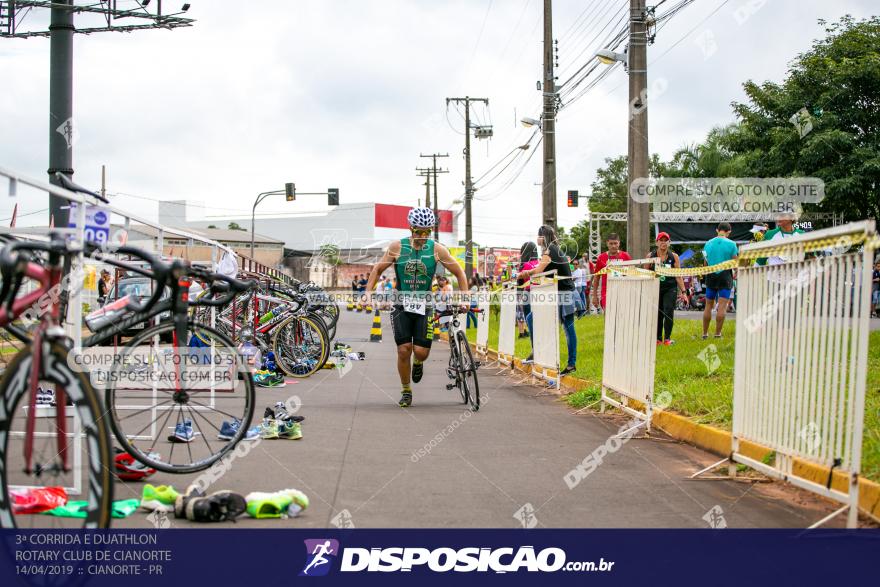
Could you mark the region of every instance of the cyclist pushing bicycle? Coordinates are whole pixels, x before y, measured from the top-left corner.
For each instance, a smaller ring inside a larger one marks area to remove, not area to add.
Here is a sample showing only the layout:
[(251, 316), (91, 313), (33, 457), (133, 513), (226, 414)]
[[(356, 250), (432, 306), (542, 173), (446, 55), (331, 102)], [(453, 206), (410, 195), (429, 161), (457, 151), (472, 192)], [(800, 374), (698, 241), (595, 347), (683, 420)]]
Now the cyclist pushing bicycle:
[(378, 263), (372, 268), (365, 291), (372, 292), (379, 276), (393, 264), (398, 285), (391, 316), (392, 327), (397, 348), (397, 365), (403, 392), (398, 406), (409, 407), (412, 403), (411, 381), (418, 384), (423, 375), (423, 365), (429, 356), (434, 330), (434, 309), (431, 294), (432, 279), (439, 263), (455, 275), (461, 294), (468, 294), (467, 280), (461, 267), (453, 258), (447, 248), (429, 237), (436, 221), (433, 211), (425, 207), (418, 207), (410, 210), (407, 217), (412, 236), (391, 243)]

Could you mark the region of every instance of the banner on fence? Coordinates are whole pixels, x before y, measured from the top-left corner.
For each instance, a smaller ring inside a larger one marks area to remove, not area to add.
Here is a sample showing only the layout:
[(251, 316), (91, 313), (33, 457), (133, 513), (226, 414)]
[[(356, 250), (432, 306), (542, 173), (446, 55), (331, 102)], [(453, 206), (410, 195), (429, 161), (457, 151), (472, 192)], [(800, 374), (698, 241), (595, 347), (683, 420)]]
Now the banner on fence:
[(554, 384), (558, 390), (560, 357), (559, 344), (559, 304), (556, 271), (547, 272), (533, 275), (530, 279), (530, 289), (533, 335), (533, 357), (532, 374)]
[(516, 307), (516, 285), (513, 280), (503, 283), (500, 295), (499, 336), (498, 348), (499, 362), (504, 365), (512, 365), (515, 353)]

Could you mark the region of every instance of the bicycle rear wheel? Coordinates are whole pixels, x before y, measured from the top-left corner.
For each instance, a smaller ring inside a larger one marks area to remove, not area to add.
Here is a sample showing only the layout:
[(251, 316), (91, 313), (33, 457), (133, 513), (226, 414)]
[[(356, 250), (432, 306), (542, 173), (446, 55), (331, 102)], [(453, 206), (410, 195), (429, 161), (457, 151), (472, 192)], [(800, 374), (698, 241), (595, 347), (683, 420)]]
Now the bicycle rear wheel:
[[(59, 344), (51, 344), (43, 357), (43, 373), (38, 382), (39, 389), (43, 390), (42, 400), (36, 407), (30, 468), (26, 467), (25, 446), (31, 399), (31, 375), (33, 356), (30, 348), (22, 350), (9, 364), (0, 383), (0, 474), (0, 528), (105, 528), (110, 525), (113, 488), (110, 436), (98, 396), (90, 383), (88, 374), (71, 369), (67, 361), (68, 351)], [(63, 499), (63, 494), (46, 488), (65, 487), (68, 511), (76, 510), (77, 517), (64, 517), (42, 513), (25, 513), (24, 504), (31, 503), (34, 512), (47, 509), (51, 496)], [(64, 433), (59, 432), (58, 404), (64, 402)], [(81, 502), (82, 508), (75, 508), (71, 502)]]
[(479, 410), (480, 404), (480, 397), (479, 386), (476, 372), (477, 368), (476, 362), (474, 361), (471, 349), (464, 332), (458, 331), (456, 337), (457, 344), (461, 358), (459, 374), (462, 380), (463, 386), (467, 389), (468, 397), (468, 402), (474, 411)]
[(227, 335), (202, 324), (188, 322), (186, 339), (178, 344), (162, 344), (160, 339), (174, 335), (174, 323), (167, 322), (145, 330), (120, 349), (112, 370), (105, 375), (105, 397), (112, 430), (123, 449), (148, 467), (171, 473), (191, 473), (206, 469), (233, 449), (245, 435), (252, 419), (255, 399), (253, 379), (246, 362)]

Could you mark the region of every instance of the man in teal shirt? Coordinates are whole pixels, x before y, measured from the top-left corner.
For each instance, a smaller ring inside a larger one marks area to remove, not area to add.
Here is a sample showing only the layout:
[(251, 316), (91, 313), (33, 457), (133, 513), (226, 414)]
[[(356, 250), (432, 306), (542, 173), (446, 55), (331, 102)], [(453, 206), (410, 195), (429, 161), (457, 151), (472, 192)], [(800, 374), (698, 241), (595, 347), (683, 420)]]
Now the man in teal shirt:
[[(720, 338), (733, 287), (733, 272), (730, 268), (725, 270), (717, 271), (706, 276), (706, 301), (703, 316), (703, 339), (707, 339), (712, 316), (712, 310), (717, 299), (715, 338)], [(734, 259), (738, 256), (738, 246), (727, 237), (731, 231), (731, 225), (726, 222), (721, 222), (716, 229), (717, 236), (706, 243), (703, 250), (708, 265), (716, 265)]]

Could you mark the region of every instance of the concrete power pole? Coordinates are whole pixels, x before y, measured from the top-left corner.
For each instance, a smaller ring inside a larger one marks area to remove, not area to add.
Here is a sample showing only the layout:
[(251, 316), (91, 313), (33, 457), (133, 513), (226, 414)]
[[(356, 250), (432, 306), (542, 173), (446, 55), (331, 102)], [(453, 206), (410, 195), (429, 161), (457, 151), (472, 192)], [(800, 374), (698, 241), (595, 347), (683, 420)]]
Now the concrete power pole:
[(446, 154), (440, 154), (438, 153), (427, 155), (420, 153), (420, 157), (432, 157), (432, 168), (434, 184), (433, 183), (434, 190), (433, 209), (437, 223), (434, 230), (434, 240), (439, 242), (439, 212), (438, 208), (439, 204), (438, 199), (438, 173), (447, 173), (450, 171), (437, 168), (437, 157), (449, 157), (448, 153)]
[(430, 191), (431, 183), (430, 183), (432, 172), (432, 168), (416, 168), (418, 178), (419, 177), (425, 177), (425, 182), (424, 184), (426, 188), (425, 199), (425, 207), (431, 207), (431, 198)]
[(552, 37), (552, 0), (544, 0), (544, 33), (543, 62), (544, 66), (542, 128), (544, 158), (542, 188), (542, 208), (543, 224), (557, 229), (555, 139), (555, 120), (557, 96), (554, 69), (554, 45)]
[(471, 205), (474, 190), (472, 181), (471, 170), (470, 147), (471, 124), (470, 123), (470, 111), (469, 107), (471, 102), (483, 102), (488, 106), (488, 98), (471, 98), (467, 96), (463, 98), (447, 98), (447, 104), (450, 102), (463, 102), (465, 110), (465, 147), (464, 151), (466, 172), (465, 183), (465, 221), (466, 225), (465, 234), (466, 247), (465, 256), (465, 273), (467, 278), (471, 279), (473, 274), (472, 221)]
[[(629, 91), (628, 166), (628, 189), (637, 178), (647, 178), (649, 173), (648, 115), (647, 106), (647, 50), (648, 36), (645, 0), (630, 0), (631, 17), (630, 21), (629, 64)], [(634, 201), (628, 194), (627, 201), (627, 251), (635, 258), (641, 258), (647, 255), (650, 246), (649, 223), (649, 204)]]
[[(52, 4), (50, 27), (50, 74), (49, 167), (48, 171), (50, 183), (59, 185), (54, 173), (59, 172), (69, 177), (74, 173), (73, 166), (72, 148), (75, 141), (75, 128), (72, 116), (73, 81), (73, 54), (74, 14), (71, 8), (74, 0), (60, 0)], [(50, 217), (57, 227), (67, 227), (68, 217), (67, 201), (59, 197), (49, 195)]]

